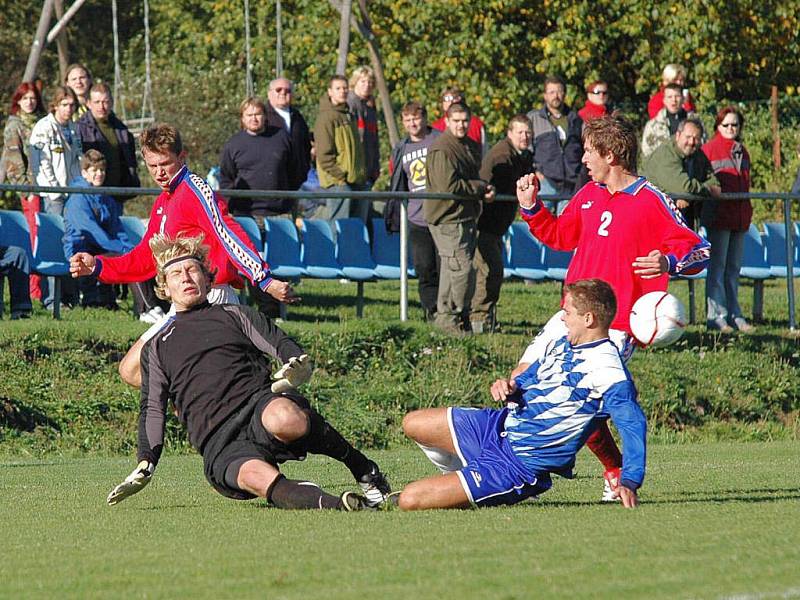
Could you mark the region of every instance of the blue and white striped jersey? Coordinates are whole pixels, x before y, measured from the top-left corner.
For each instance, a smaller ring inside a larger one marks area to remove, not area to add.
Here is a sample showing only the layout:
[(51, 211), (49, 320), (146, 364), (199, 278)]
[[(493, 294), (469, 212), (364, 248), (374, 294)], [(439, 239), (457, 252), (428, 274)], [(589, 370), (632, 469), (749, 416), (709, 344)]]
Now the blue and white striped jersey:
[(576, 346), (571, 345), (565, 336), (549, 343), (543, 358), (535, 362), (524, 372), (515, 378), (519, 390), (508, 399), (512, 403), (505, 421), (505, 429), (509, 443), (520, 461), (535, 473), (553, 472), (569, 477), (575, 462), (575, 456), (593, 430), (592, 421), (597, 418), (611, 417), (622, 437), (624, 455), (621, 480), (635, 489), (641, 485), (645, 471), (646, 419), (637, 402), (637, 391), (615, 345), (606, 338)]

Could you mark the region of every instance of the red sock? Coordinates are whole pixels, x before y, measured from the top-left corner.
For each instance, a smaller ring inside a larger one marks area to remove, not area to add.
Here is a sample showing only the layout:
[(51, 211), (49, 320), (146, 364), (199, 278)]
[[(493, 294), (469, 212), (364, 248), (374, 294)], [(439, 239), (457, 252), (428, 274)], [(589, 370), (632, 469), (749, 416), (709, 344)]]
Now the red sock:
[(622, 456), (616, 443), (609, 429), (606, 421), (602, 421), (595, 431), (589, 437), (586, 444), (589, 448), (597, 457), (603, 465), (606, 470), (622, 467)]

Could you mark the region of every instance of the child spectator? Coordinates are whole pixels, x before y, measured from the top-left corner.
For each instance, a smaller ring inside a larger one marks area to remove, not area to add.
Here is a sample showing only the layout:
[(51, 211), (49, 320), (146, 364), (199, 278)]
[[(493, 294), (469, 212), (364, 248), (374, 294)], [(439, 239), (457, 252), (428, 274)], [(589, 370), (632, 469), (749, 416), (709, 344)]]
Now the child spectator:
[[(79, 252), (117, 255), (127, 253), (133, 246), (124, 230), (120, 217), (120, 205), (109, 196), (93, 193), (88, 189), (85, 193), (73, 193), (68, 196), (64, 214), (65, 226), (64, 246), (65, 256), (70, 257)], [(113, 286), (100, 283), (95, 277), (87, 277), (79, 280), (78, 286), (82, 296), (81, 304), (85, 307), (98, 306), (116, 310), (118, 307)], [(106, 161), (101, 152), (89, 149), (80, 160), (81, 176), (74, 178), (69, 185), (76, 187), (102, 186), (105, 180), (106, 170)]]

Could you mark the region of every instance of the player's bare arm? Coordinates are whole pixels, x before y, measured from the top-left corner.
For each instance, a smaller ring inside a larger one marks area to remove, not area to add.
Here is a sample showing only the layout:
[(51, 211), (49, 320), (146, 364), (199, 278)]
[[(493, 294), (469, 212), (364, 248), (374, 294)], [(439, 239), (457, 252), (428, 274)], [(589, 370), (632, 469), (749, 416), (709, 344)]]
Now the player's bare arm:
[(539, 188), (539, 181), (535, 174), (529, 174), (520, 178), (517, 182), (517, 199), (521, 208), (530, 209), (536, 204)]
[(91, 275), (94, 269), (96, 262), (95, 257), (85, 252), (78, 252), (70, 258), (70, 272), (73, 278), (76, 278)]
[(668, 272), (669, 268), (669, 263), (667, 257), (658, 250), (652, 250), (647, 256), (637, 257), (632, 264), (635, 274), (645, 279), (652, 279), (660, 276), (664, 273)]
[(298, 302), (302, 299), (295, 295), (293, 289), (289, 283), (273, 279), (265, 290), (276, 299), (281, 302), (289, 304)]

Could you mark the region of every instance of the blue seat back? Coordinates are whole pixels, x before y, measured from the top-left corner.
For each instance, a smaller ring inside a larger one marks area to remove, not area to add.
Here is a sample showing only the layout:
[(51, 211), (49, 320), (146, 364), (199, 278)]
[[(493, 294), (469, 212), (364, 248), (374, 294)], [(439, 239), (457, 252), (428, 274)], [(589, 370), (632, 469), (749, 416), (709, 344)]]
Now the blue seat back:
[(59, 215), (43, 213), (37, 214), (38, 222), (36, 253), (34, 257), (33, 270), (45, 271), (50, 275), (63, 275), (69, 273), (68, 260), (64, 254), (63, 239), (65, 231), (63, 218)]
[(520, 269), (528, 269), (539, 270), (543, 272), (547, 269), (543, 262), (543, 244), (533, 236), (529, 231), (527, 223), (523, 222), (513, 222), (509, 229), (509, 233), (510, 239), (508, 260), (511, 268), (515, 270)]
[(311, 267), (320, 267), (340, 271), (340, 266), (336, 260), (335, 249), (332, 232), (328, 222), (320, 219), (304, 219), (302, 228), (303, 238), (301, 256), (303, 264), (307, 270)]
[(146, 231), (146, 227), (142, 220), (137, 217), (126, 215), (122, 215), (121, 220), (122, 226), (130, 241), (134, 246), (140, 242)]
[(767, 261), (765, 241), (763, 236), (755, 224), (751, 223), (748, 230), (745, 235), (742, 262), (742, 267), (770, 268)]
[(265, 220), (265, 255), (266, 261), (270, 266), (271, 270), (280, 276), (282, 273), (288, 276), (299, 276), (305, 272), (301, 256), (301, 245), (297, 229), (293, 221), (287, 218), (270, 218)]
[(233, 218), (244, 230), (260, 255), (264, 257), (264, 241), (263, 243), (261, 232), (256, 222), (252, 217), (244, 216), (237, 216)]
[(23, 214), (18, 211), (0, 210), (0, 245), (7, 246), (16, 246), (25, 250), (28, 255), (29, 261), (33, 262), (33, 255), (28, 224)]
[(381, 218), (375, 218), (372, 220), (373, 232), (373, 236), (372, 255), (376, 264), (400, 268), (400, 233), (391, 233), (386, 230), (385, 221)]
[[(773, 273), (777, 275), (786, 275), (786, 231), (783, 223), (764, 223), (764, 239), (766, 250), (766, 259)], [(798, 240), (794, 225), (792, 227), (792, 233), (794, 237), (793, 254), (792, 260), (795, 272), (800, 266), (800, 261), (798, 261)]]
[(372, 257), (366, 225), (363, 221), (357, 218), (344, 218), (335, 220), (335, 225), (337, 233), (336, 242), (336, 259), (341, 267), (355, 267), (374, 270), (375, 262)]

